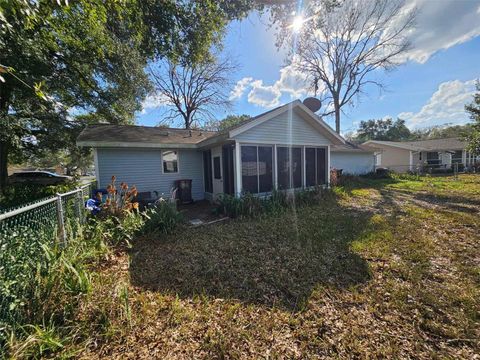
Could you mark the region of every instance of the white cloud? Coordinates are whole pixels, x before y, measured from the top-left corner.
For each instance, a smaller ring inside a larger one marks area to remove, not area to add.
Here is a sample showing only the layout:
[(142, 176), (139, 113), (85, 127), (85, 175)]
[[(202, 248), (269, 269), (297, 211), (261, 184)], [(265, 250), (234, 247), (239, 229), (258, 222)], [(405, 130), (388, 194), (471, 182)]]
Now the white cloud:
[(145, 114), (149, 108), (150, 109), (159, 108), (165, 105), (167, 101), (166, 100), (164, 96), (156, 94), (151, 94), (146, 97), (142, 103), (142, 109), (141, 114)]
[(262, 80), (256, 80), (251, 83), (251, 89), (248, 95), (248, 102), (263, 107), (267, 108), (277, 106), (280, 104), (280, 98), (282, 94), (280, 90), (275, 86), (264, 86)]
[(464, 43), (475, 37), (480, 35), (480, 9), (477, 1), (469, 1), (447, 0), (438, 1), (424, 0), (406, 0), (405, 9), (416, 7), (418, 11), (415, 28), (410, 30), (408, 36), (412, 43), (412, 49), (400, 59), (400, 61), (413, 60), (423, 64), (435, 53), (440, 50), (444, 50), (458, 44)]
[(238, 81), (233, 90), (231, 91), (229, 99), (234, 100), (242, 97), (245, 91), (254, 80), (252, 77), (246, 77)]
[(248, 102), (259, 106), (268, 108), (279, 105), (281, 96), (287, 94), (293, 99), (299, 98), (307, 93), (307, 84), (305, 76), (294, 69), (293, 65), (288, 65), (279, 70), (279, 80), (275, 81), (272, 85), (265, 85), (263, 80), (254, 79), (251, 77), (246, 77), (238, 81), (230, 95), (230, 99), (233, 100), (241, 98), (244, 93), (248, 92), (247, 98)]
[(306, 93), (307, 81), (305, 76), (299, 72), (295, 70), (292, 65), (288, 65), (280, 70), (280, 78), (274, 85), (279, 91), (284, 92), (290, 93), (292, 98), (298, 98)]
[(414, 128), (446, 124), (447, 123), (458, 124), (463, 124), (469, 121), (468, 115), (465, 111), (465, 104), (471, 102), (475, 91), (475, 84), (476, 80), (472, 80), (464, 82), (457, 80), (441, 83), (437, 90), (419, 112), (401, 112), (398, 117), (406, 120), (408, 126)]

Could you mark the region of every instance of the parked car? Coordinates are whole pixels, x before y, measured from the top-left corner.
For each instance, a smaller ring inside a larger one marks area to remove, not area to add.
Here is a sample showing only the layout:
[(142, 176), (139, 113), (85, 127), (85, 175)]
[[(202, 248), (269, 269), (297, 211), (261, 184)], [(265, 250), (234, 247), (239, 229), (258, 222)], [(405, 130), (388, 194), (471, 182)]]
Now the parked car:
[(54, 185), (63, 184), (71, 180), (71, 177), (45, 171), (24, 171), (12, 174), (9, 178), (9, 182), (12, 184), (24, 183), (44, 185)]

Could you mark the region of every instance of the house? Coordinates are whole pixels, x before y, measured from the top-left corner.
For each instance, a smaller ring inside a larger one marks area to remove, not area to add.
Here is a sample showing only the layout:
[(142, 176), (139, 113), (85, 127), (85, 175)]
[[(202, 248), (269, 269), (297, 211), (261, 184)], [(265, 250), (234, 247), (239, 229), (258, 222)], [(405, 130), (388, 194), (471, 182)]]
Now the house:
[(160, 193), (168, 193), (177, 179), (192, 179), (192, 196), (194, 200), (208, 199), (213, 200), (221, 193), (236, 195), (246, 192), (257, 194), (270, 193), (274, 188), (281, 189), (300, 188), (328, 184), (332, 167), (340, 167), (346, 172), (361, 174), (374, 171), (374, 150), (358, 147), (348, 143), (302, 102), (298, 100), (266, 112), (227, 130), (219, 132), (137, 126), (125, 126), (102, 124), (89, 126), (84, 129), (76, 141), (79, 146), (93, 147), (97, 182), (99, 188), (105, 188), (113, 175), (131, 185), (135, 184), (140, 191), (156, 191)]
[(404, 142), (382, 141), (371, 140), (364, 143), (363, 146), (377, 149), (375, 156), (375, 163), (376, 167), (383, 167), (398, 172), (418, 171), (427, 170), (446, 170), (453, 169), (454, 164), (458, 164), (459, 170), (473, 166), (480, 158), (466, 151), (467, 143), (459, 138), (445, 138), (443, 139), (438, 139)]

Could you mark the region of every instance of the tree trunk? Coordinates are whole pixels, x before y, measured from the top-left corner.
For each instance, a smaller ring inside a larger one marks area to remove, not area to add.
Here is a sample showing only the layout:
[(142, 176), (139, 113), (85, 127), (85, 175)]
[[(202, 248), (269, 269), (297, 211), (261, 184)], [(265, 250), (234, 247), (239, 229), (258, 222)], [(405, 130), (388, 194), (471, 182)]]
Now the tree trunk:
[[(0, 194), (3, 194), (7, 185), (8, 179), (8, 156), (9, 148), (10, 144), (6, 140), (8, 133), (1, 133), (7, 131), (0, 128), (0, 140), (0, 149)], [(6, 122), (6, 116), (8, 115), (8, 111), (10, 96), (11, 93), (9, 88), (5, 83), (0, 83), (0, 126)]]
[(333, 100), (334, 104), (335, 116), (335, 130), (339, 135), (340, 133), (340, 113), (341, 109), (340, 108), (339, 101), (338, 97), (334, 96)]
[(8, 178), (8, 156), (9, 144), (5, 142), (1, 141), (0, 142), (0, 193), (3, 193), (6, 187)]

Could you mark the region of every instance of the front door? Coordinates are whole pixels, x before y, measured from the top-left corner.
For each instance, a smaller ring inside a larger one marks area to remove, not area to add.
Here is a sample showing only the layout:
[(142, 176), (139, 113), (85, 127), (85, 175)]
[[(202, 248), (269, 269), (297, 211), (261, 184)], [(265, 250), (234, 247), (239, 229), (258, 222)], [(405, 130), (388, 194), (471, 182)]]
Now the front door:
[(213, 186), (213, 198), (215, 201), (220, 193), (221, 195), (224, 191), (223, 179), (222, 168), (222, 146), (218, 146), (211, 149), (212, 160)]
[(222, 147), (223, 169), (223, 185), (225, 194), (234, 195), (234, 165), (233, 156), (234, 144), (227, 144)]

